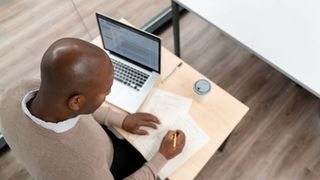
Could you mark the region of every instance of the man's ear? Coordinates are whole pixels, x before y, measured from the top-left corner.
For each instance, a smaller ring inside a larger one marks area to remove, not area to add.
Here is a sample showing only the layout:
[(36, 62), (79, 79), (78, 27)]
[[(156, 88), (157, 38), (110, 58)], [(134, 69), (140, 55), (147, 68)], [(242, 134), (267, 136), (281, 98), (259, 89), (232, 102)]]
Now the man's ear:
[(81, 109), (81, 106), (82, 108), (85, 102), (85, 97), (82, 95), (74, 95), (72, 96), (68, 99), (68, 100), (67, 104), (70, 109), (74, 111), (77, 111)]

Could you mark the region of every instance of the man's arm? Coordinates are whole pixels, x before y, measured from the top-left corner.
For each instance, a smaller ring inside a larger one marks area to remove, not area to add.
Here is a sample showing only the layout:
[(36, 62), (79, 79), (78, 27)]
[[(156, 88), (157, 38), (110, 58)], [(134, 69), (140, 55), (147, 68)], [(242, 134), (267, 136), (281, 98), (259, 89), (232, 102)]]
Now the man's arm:
[[(138, 170), (134, 173), (126, 178), (124, 178), (128, 180), (147, 179), (156, 179), (159, 172), (162, 168), (167, 162), (169, 160), (175, 157), (182, 152), (183, 149), (185, 145), (185, 135), (181, 130), (178, 130), (174, 131), (168, 131), (166, 135), (164, 137), (161, 143), (160, 148), (157, 154), (154, 155), (154, 157)], [(173, 143), (173, 135), (176, 134), (176, 147), (172, 147)]]
[(140, 135), (146, 135), (149, 133), (145, 130), (139, 128), (144, 126), (149, 127), (155, 129), (157, 129), (157, 125), (161, 124), (160, 123), (159, 119), (153, 115), (148, 113), (136, 113), (127, 115), (125, 114), (114, 111), (110, 108), (103, 105), (101, 105), (93, 114), (94, 119), (100, 124), (108, 126), (111, 126), (121, 128), (125, 130), (130, 133)]
[[(157, 179), (157, 175), (161, 169), (167, 162), (168, 161), (161, 153), (157, 153), (151, 160), (146, 163), (139, 169), (136, 172), (123, 179), (128, 180), (153, 180)], [(99, 163), (98, 167), (96, 163), (91, 167), (87, 168), (82, 171), (78, 172), (81, 173), (85, 172), (85, 173), (81, 179), (87, 179), (90, 177), (89, 179), (96, 180), (102, 180), (100, 179), (110, 180), (114, 179), (114, 178), (110, 171), (108, 167), (102, 166)], [(85, 166), (89, 165), (86, 162)], [(92, 170), (94, 171), (89, 171)]]
[(162, 168), (167, 162), (168, 161), (159, 151), (151, 160), (146, 163), (138, 170), (136, 172), (125, 178), (125, 180), (152, 180), (156, 179), (159, 172)]
[(92, 114), (94, 118), (99, 124), (109, 126), (117, 127), (121, 128), (122, 125), (124, 120), (127, 115), (122, 113), (117, 112), (112, 110), (111, 108), (104, 105), (102, 105)]

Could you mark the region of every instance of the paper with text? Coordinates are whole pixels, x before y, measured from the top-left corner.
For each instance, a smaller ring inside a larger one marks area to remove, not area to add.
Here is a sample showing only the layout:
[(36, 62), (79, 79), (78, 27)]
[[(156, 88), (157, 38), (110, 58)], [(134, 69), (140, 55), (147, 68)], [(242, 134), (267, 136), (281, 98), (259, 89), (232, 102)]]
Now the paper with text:
[(209, 141), (209, 137), (206, 134), (194, 121), (190, 115), (188, 115), (188, 111), (190, 107), (192, 102), (190, 99), (179, 96), (160, 90), (156, 89), (153, 93), (148, 99), (142, 109), (143, 112), (148, 112), (153, 114), (157, 116), (160, 120), (161, 124), (157, 130), (154, 130), (150, 128), (145, 128), (150, 134), (146, 136), (130, 135), (129, 137), (132, 141), (135, 146), (146, 159), (150, 160), (158, 151), (163, 138), (168, 130), (173, 130), (180, 129), (185, 133), (186, 137), (186, 143), (182, 153), (176, 157), (168, 161), (168, 163), (163, 167), (159, 173), (159, 177), (163, 179), (167, 177), (199, 150)]
[[(158, 89), (154, 89), (150, 94), (141, 109), (142, 112), (147, 112), (152, 114), (156, 116), (160, 119), (161, 123), (162, 124), (158, 125), (158, 129), (156, 130), (147, 127), (143, 127), (141, 128), (148, 131), (150, 135), (154, 135), (157, 132), (167, 130), (171, 125), (177, 118), (178, 114), (187, 114), (192, 104), (192, 100), (188, 98), (177, 95)], [(132, 135), (133, 137), (136, 135)]]

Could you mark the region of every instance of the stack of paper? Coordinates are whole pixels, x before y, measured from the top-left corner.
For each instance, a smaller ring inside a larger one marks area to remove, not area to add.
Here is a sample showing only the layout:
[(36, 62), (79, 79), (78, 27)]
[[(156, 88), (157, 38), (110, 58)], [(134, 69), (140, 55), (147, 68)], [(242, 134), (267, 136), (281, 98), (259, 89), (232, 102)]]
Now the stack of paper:
[(180, 129), (185, 133), (186, 137), (186, 143), (184, 148), (181, 154), (170, 160), (162, 169), (159, 174), (159, 177), (162, 179), (166, 178), (194, 154), (202, 148), (209, 140), (209, 138), (203, 130), (196, 124), (192, 118), (188, 113), (192, 103), (192, 100), (187, 98), (163, 91), (164, 90), (155, 89), (150, 95), (144, 104), (142, 112), (152, 113), (160, 119), (161, 123), (157, 130), (151, 129), (152, 128), (142, 127), (149, 132), (148, 136), (129, 135), (129, 137), (133, 142), (142, 155), (149, 161), (158, 151), (163, 138), (168, 131), (169, 130), (175, 130)]

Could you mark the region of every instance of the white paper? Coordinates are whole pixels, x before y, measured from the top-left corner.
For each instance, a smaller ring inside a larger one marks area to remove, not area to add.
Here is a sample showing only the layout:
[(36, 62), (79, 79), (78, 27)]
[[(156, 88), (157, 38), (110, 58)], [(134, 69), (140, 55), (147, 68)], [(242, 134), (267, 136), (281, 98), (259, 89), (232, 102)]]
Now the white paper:
[(176, 157), (172, 159), (163, 167), (159, 173), (159, 178), (164, 179), (174, 172), (178, 167), (179, 167), (197, 152), (205, 145), (209, 142), (209, 138), (207, 134), (199, 127), (189, 115), (185, 114), (183, 115), (179, 115), (178, 118), (172, 126), (173, 129), (179, 129), (183, 131), (185, 133), (186, 137), (186, 143), (184, 148), (181, 154), (180, 154)]
[(150, 134), (146, 136), (130, 135), (129, 137), (133, 142), (135, 146), (146, 159), (149, 160), (159, 151), (159, 148), (163, 138), (168, 131), (169, 130), (175, 130), (180, 129), (185, 133), (186, 137), (186, 143), (182, 153), (170, 160), (168, 162), (162, 169), (159, 173), (159, 177), (162, 179), (166, 178), (194, 154), (198, 151), (209, 141), (209, 137), (205, 133), (194, 121), (188, 114), (188, 111), (190, 107), (192, 102), (190, 99), (179, 96), (158, 89), (153, 92), (144, 105), (141, 111), (151, 113), (155, 115), (161, 120), (161, 124), (156, 131), (150, 128), (145, 128)]
[(178, 113), (183, 112), (181, 113), (186, 113), (188, 112), (190, 108), (192, 103), (192, 99), (184, 97), (158, 89), (154, 89), (152, 93), (150, 94), (141, 110), (144, 112), (149, 112), (157, 116), (160, 120), (174, 119), (176, 118)]
[[(152, 93), (149, 96), (141, 109), (142, 112), (147, 112), (152, 114), (156, 116), (160, 119), (161, 123), (162, 124), (158, 125), (158, 129), (156, 130), (146, 127), (145, 127), (140, 128), (148, 131), (150, 135), (154, 135), (156, 133), (161, 132), (168, 129), (177, 118), (178, 114), (187, 114), (192, 104), (192, 100), (188, 98), (177, 95), (158, 89), (154, 89)], [(134, 135), (130, 135), (131, 140), (132, 139), (138, 138), (141, 136)]]

